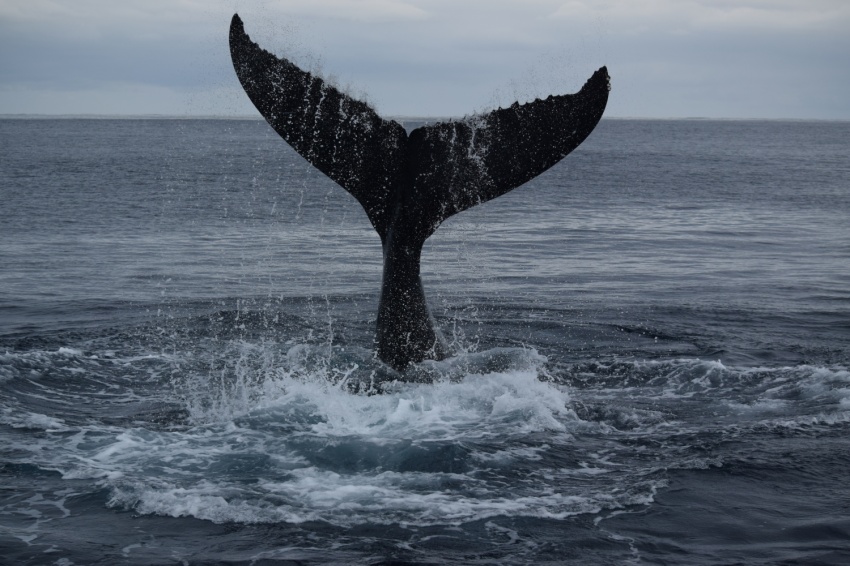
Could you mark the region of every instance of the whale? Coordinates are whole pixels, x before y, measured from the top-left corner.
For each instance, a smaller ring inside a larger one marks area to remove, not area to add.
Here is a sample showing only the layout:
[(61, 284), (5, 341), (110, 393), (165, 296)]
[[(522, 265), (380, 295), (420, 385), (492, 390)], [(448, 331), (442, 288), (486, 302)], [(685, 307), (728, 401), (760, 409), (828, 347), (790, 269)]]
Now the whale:
[(445, 220), (476, 205), (492, 200), (522, 185), (555, 165), (582, 143), (596, 127), (606, 108), (611, 83), (606, 66), (596, 70), (577, 93), (556, 95), (471, 116), (425, 125), (408, 133), (399, 122), (383, 118), (366, 103), (347, 94), (315, 73), (305, 71), (289, 60), (266, 51), (250, 39), (238, 14), (234, 14), (230, 25), (229, 44), (233, 68), (247, 96), (266, 121), (298, 154), (354, 197), (364, 209), (382, 244), (383, 270), (374, 346), (378, 359), (398, 372), (426, 359), (440, 360), (452, 354), (428, 307), (420, 275), (420, 262), (423, 245)]

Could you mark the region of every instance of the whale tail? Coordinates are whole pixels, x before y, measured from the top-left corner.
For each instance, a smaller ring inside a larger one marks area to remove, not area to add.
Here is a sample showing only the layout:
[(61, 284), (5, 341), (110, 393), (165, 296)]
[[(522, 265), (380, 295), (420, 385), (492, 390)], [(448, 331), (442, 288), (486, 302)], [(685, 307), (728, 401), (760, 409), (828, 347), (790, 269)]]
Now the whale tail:
[(431, 322), (419, 276), (419, 256), (425, 240), (450, 216), (511, 191), (553, 166), (585, 140), (600, 120), (606, 106), (610, 87), (605, 66), (595, 72), (578, 93), (548, 97), (471, 117), (421, 127), (408, 134), (399, 123), (381, 118), (373, 109), (285, 59), (274, 56), (250, 40), (238, 15), (233, 16), (230, 29), (230, 50), (235, 71), (250, 100), (276, 132), (304, 158), (357, 199), (380, 237), (384, 251), (384, 277), (378, 319), (378, 356), (397, 370), (426, 357), (441, 357), (446, 350)]

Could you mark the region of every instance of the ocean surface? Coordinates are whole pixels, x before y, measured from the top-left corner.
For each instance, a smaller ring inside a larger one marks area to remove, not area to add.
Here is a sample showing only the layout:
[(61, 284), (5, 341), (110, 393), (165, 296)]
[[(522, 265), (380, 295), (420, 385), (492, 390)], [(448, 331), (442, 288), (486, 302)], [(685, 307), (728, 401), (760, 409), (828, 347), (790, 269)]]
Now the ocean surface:
[(248, 120), (3, 119), (0, 133), (0, 564), (845, 564), (850, 562), (850, 122), (603, 120), (587, 141), (557, 166), (514, 192), (451, 218), (425, 245), (422, 276), (431, 307), (456, 356), (410, 370), (422, 383), (392, 383), (393, 373), (373, 358), (372, 345), (381, 274), (381, 244), (356, 201), (297, 156), (264, 122)]

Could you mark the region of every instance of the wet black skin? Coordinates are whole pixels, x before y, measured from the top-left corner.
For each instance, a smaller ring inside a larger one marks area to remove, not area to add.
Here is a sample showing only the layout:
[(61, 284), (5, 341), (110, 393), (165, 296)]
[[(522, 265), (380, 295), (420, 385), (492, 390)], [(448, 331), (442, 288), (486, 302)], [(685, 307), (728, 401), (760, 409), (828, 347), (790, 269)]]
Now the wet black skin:
[(233, 16), (230, 31), (231, 58), (237, 75), (248, 96), (273, 129), (305, 159), (354, 196), (363, 207), (383, 244), (384, 268), (376, 336), (377, 357), (400, 372), (410, 364), (427, 359), (441, 359), (449, 354), (447, 345), (435, 325), (427, 305), (420, 277), (420, 258), (423, 245), (445, 219), (464, 210), (497, 197), (529, 181), (565, 157), (592, 132), (604, 112), (610, 88), (606, 67), (599, 68), (577, 93), (549, 97), (458, 120), (433, 124), (407, 133), (399, 123), (383, 119), (366, 104), (347, 95), (317, 76), (302, 70), (288, 60), (268, 53), (250, 40), (238, 15)]

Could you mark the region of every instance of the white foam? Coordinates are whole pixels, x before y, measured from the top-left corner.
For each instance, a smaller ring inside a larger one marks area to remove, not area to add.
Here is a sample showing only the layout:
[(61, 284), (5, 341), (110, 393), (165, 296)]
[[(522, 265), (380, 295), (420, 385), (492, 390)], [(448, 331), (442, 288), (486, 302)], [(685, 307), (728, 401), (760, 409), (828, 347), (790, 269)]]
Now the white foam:
[[(321, 520), (344, 526), (360, 523), (453, 524), (500, 515), (522, 515), (557, 518), (629, 504), (644, 497), (646, 489), (611, 496), (609, 488), (555, 487), (576, 472), (543, 464), (550, 452), (571, 441), (570, 430), (582, 424), (568, 405), (571, 399), (565, 387), (539, 380), (538, 368), (526, 358), (519, 369), (501, 366), (499, 371), (467, 374), (431, 384), (396, 383), (383, 395), (357, 395), (347, 392), (322, 369), (249, 363), (230, 387), (200, 389), (189, 405), (198, 424), (184, 429), (156, 431), (142, 428), (96, 425), (81, 428), (77, 434), (52, 440), (53, 450), (32, 452), (68, 479), (92, 479), (111, 489), (111, 504), (144, 513), (194, 517), (219, 522), (299, 522)], [(507, 488), (513, 464), (536, 461), (550, 472), (528, 475), (520, 492)], [(447, 450), (465, 462), (457, 472), (449, 472), (429, 461)], [(347, 471), (344, 464), (348, 455), (371, 454), (374, 461)], [(314, 458), (326, 448), (330, 464), (319, 465)], [(400, 461), (405, 471), (382, 467)], [(531, 443), (528, 439), (543, 434), (548, 441)], [(248, 348), (247, 359), (264, 353)], [(495, 356), (478, 356), (490, 365)], [(490, 446), (507, 446), (494, 453)], [(306, 353), (300, 348), (292, 357)], [(488, 448), (475, 448), (482, 441)]]
[(37, 413), (25, 411), (23, 412), (15, 411), (9, 408), (3, 408), (0, 412), (0, 423), (14, 427), (12, 428), (43, 430), (49, 432), (57, 432), (69, 430), (64, 421), (61, 419)]
[[(248, 344), (240, 344), (231, 381), (209, 378), (213, 387), (199, 376), (187, 384), (187, 406), (192, 421), (199, 424), (230, 422), (238, 418), (264, 419), (293, 424), (310, 424), (297, 430), (328, 436), (360, 435), (377, 438), (445, 438), (519, 434), (542, 430), (565, 431), (567, 422), (578, 420), (567, 406), (570, 400), (567, 388), (538, 380), (540, 368), (547, 360), (533, 352), (500, 350), (426, 364), (431, 372), (448, 377), (429, 384), (396, 383), (386, 387), (383, 395), (352, 395), (342, 386), (357, 363), (353, 362), (347, 371), (316, 360), (316, 352), (305, 345), (294, 345), (282, 360), (268, 355), (268, 349)], [(493, 365), (495, 359), (501, 370), (482, 373), (461, 373), (459, 368)], [(513, 355), (520, 369), (507, 367)]]
[(83, 352), (79, 349), (68, 347), (60, 347), (57, 352), (60, 355), (76, 357), (82, 356)]
[(570, 398), (565, 390), (554, 385), (540, 382), (532, 370), (484, 375), (469, 375), (459, 382), (442, 382), (434, 384), (413, 384), (397, 387), (395, 391), (381, 396), (352, 396), (342, 392), (300, 386), (299, 400), (309, 404), (320, 419), (313, 427), (314, 433), (332, 436), (355, 434), (387, 438), (446, 439), (462, 437), (477, 438), (498, 435), (525, 434), (532, 431), (550, 430), (561, 431), (566, 429), (565, 421), (576, 420), (575, 414), (566, 406)]
[[(395, 383), (380, 395), (351, 394), (343, 386), (350, 376), (361, 378), (370, 361), (370, 352), (336, 352), (329, 348), (297, 344), (284, 351), (276, 344), (234, 342), (215, 362), (226, 361), (221, 373), (195, 374), (178, 388), (190, 413), (190, 425), (160, 428), (135, 421), (132, 428), (90, 421), (84, 426), (69, 425), (61, 419), (7, 407), (0, 414), (3, 423), (64, 434), (40, 434), (37, 440), (9, 447), (26, 453), (25, 460), (60, 472), (64, 478), (88, 479), (111, 490), (111, 504), (141, 513), (194, 517), (217, 522), (259, 523), (321, 521), (343, 526), (366, 523), (457, 524), (501, 515), (557, 518), (650, 503), (666, 469), (720, 466), (720, 460), (694, 458), (680, 451), (620, 441), (624, 435), (652, 437), (663, 427), (675, 434), (750, 423), (800, 429), (847, 420), (850, 376), (845, 368), (792, 368), (745, 371), (699, 360), (635, 363), (636, 387), (584, 389), (572, 393), (588, 400), (588, 421), (581, 421), (571, 409), (571, 392), (564, 386), (544, 380), (546, 359), (529, 350), (489, 351), (426, 364), (424, 375), (437, 377), (435, 384)], [(665, 390), (673, 397), (706, 396), (728, 421), (688, 424), (669, 419), (671, 408), (692, 407), (675, 401), (656, 410), (654, 403)], [(221, 367), (179, 361), (185, 367)], [(39, 354), (53, 357), (80, 354), (52, 352)], [(811, 405), (812, 413), (794, 413)]]
[(373, 475), (345, 475), (312, 468), (302, 468), (291, 481), (261, 483), (259, 492), (250, 493), (204, 481), (189, 487), (165, 486), (155, 488), (124, 485), (115, 490), (110, 504), (134, 508), (137, 512), (174, 516), (189, 516), (217, 522), (264, 523), (326, 521), (343, 527), (361, 523), (425, 525), (438, 524), (456, 524), (498, 516), (524, 516), (557, 519), (584, 513), (597, 513), (601, 510), (650, 503), (662, 482), (646, 482), (643, 488), (632, 493), (611, 494), (602, 492), (583, 493), (545, 489), (529, 494), (489, 491), (493, 488), (468, 476), (455, 476), (449, 479), (469, 484), (467, 491), (440, 488), (433, 474), (385, 472)]
[(774, 413), (781, 412), (787, 408), (788, 404), (786, 401), (779, 399), (757, 399), (749, 403), (742, 403), (738, 401), (730, 400), (723, 401), (729, 407), (739, 411), (757, 413)]

